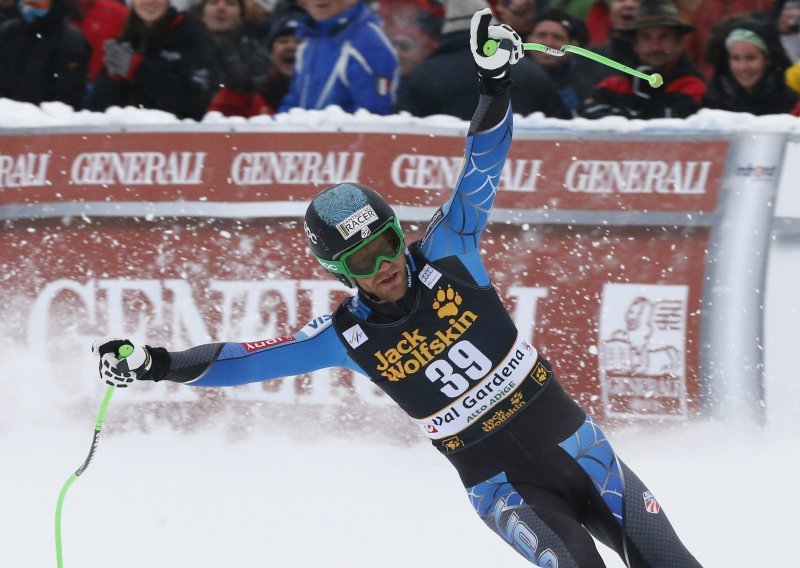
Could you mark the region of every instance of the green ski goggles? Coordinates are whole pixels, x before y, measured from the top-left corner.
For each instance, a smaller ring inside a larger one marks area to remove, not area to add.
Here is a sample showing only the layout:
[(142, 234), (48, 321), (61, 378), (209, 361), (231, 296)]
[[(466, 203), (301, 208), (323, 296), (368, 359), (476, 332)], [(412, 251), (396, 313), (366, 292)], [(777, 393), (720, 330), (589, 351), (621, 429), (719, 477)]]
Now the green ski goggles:
[(322, 266), (333, 273), (340, 274), (353, 278), (368, 278), (374, 276), (379, 270), (382, 261), (395, 262), (404, 251), (404, 238), (398, 222), (396, 218), (392, 218), (388, 223), (354, 247), (344, 252), (336, 260), (328, 260), (315, 256)]

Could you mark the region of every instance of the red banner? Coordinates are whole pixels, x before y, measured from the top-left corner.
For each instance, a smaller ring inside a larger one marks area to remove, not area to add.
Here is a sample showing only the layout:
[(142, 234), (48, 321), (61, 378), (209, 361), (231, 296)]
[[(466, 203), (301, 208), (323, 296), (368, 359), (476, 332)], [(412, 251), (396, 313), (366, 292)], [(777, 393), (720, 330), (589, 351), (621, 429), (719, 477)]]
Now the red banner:
[[(409, 205), (437, 205), (447, 198), (460, 172), (464, 143), (462, 136), (398, 135), (371, 133), (202, 133), (144, 133), (66, 134), (0, 138), (0, 205), (73, 201), (154, 201), (246, 202), (307, 200), (327, 185), (341, 181), (359, 181), (380, 190), (391, 202)], [(632, 141), (582, 140), (547, 141), (515, 139), (501, 179), (496, 206), (527, 209), (618, 211), (683, 211), (706, 212), (714, 210), (728, 142), (708, 141), (636, 140)]]

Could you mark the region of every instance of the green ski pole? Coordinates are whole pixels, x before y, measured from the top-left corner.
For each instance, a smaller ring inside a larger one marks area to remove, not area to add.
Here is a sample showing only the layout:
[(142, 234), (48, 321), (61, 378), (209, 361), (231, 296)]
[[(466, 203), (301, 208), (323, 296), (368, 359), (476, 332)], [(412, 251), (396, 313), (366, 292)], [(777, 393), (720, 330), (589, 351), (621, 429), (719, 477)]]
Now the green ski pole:
[[(94, 433), (90, 450), (88, 456), (81, 466), (69, 477), (63, 486), (59, 495), (57, 503), (55, 521), (55, 532), (57, 564), (58, 568), (63, 568), (61, 528), (61, 522), (63, 503), (67, 492), (76, 479), (87, 469), (96, 451), (99, 440), (99, 436), (104, 418), (112, 396), (116, 387), (110, 385), (106, 391), (96, 419)], [(134, 348), (130, 345), (123, 345), (118, 350), (119, 358), (123, 359), (131, 354)]]
[[(553, 48), (537, 43), (523, 43), (523, 49), (538, 51), (558, 57), (564, 56), (567, 53), (573, 53), (593, 60), (597, 62), (631, 75), (648, 81), (651, 87), (657, 88), (663, 85), (663, 77), (658, 73), (646, 74), (614, 60), (577, 46), (569, 45), (565, 45), (558, 49)], [(491, 56), (498, 50), (498, 40), (490, 39), (483, 44), (483, 51), (486, 56)]]

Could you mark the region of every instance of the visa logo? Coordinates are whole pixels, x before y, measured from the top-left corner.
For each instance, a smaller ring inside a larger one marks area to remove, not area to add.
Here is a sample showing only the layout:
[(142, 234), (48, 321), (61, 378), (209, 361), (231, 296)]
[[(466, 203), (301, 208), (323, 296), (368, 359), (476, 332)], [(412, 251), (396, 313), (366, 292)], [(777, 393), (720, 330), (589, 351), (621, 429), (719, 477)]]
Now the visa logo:
[(328, 327), (332, 324), (332, 313), (331, 313), (316, 317), (307, 324), (301, 329), (301, 333), (304, 333), (309, 338), (313, 337)]

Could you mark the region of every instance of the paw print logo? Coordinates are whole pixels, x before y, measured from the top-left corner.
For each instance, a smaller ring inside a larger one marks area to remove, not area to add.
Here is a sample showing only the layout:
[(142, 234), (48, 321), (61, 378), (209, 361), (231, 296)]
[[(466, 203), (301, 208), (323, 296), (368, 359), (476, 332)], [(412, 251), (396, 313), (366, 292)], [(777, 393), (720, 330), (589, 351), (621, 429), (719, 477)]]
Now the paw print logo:
[(461, 447), (465, 445), (463, 441), (457, 436), (441, 441), (443, 446), (447, 451), (454, 451)]
[(532, 373), (531, 372), (531, 376), (539, 385), (544, 384), (548, 376), (548, 373), (546, 369), (541, 363), (537, 363)]
[(458, 307), (462, 302), (462, 298), (449, 284), (446, 290), (440, 287), (437, 291), (434, 301), (432, 305), (433, 309), (437, 310), (437, 314), (439, 318), (443, 318), (457, 315), (459, 311)]
[(511, 402), (512, 406), (516, 406), (523, 402), (523, 394), (518, 392), (513, 395)]

